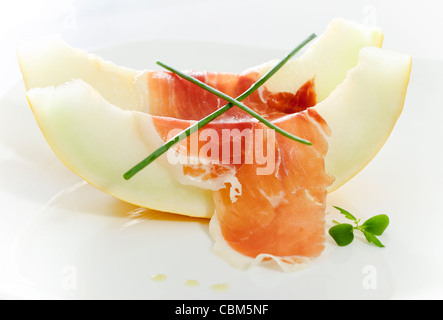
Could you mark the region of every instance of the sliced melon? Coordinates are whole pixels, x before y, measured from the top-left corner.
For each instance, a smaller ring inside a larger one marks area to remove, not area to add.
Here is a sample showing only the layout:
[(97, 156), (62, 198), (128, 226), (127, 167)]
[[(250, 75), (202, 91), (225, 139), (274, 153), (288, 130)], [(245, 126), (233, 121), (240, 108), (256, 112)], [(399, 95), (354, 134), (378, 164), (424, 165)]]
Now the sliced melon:
[(28, 100), (37, 122), (47, 141), (55, 153), (67, 167), (87, 181), (98, 188), (122, 200), (140, 206), (162, 211), (207, 218), (213, 214), (214, 208), (211, 191), (179, 183), (162, 165), (160, 161), (155, 162), (128, 181), (123, 179), (123, 173), (154, 150), (161, 142), (155, 131), (151, 116), (145, 113), (123, 110), (109, 103), (93, 88), (81, 80), (76, 80), (56, 87), (38, 88), (30, 90), (27, 94)]
[(70, 46), (58, 36), (48, 36), (31, 42), (19, 48), (17, 54), (26, 89), (56, 86), (75, 79), (81, 79), (93, 86), (107, 101), (123, 109), (142, 110), (147, 92), (147, 81), (143, 81), (143, 72), (116, 65), (88, 52)]
[[(378, 28), (369, 28), (351, 21), (336, 18), (331, 22), (323, 35), (309, 47), (304, 55), (287, 63), (283, 68), (265, 83), (265, 87), (272, 92), (285, 92), (296, 93), (299, 88), (305, 83), (311, 79), (315, 79), (315, 86), (317, 102), (324, 100), (335, 88), (339, 84), (345, 79), (348, 71), (357, 65), (359, 51), (365, 47), (381, 47), (383, 40), (383, 34)], [(259, 66), (257, 69), (262, 76), (276, 63), (272, 61)]]
[(326, 171), (336, 178), (334, 182), (328, 189), (330, 192), (340, 187), (367, 165), (378, 152), (387, 140), (403, 108), (412, 64), (411, 56), (377, 48), (365, 48), (360, 51), (358, 66), (350, 71), (346, 80), (334, 90), (329, 97), (315, 106), (316, 111), (327, 121), (332, 133), (329, 142), (329, 148), (325, 160)]
[[(122, 174), (153, 151), (160, 142), (146, 143), (146, 131), (149, 126), (150, 116), (129, 112), (138, 110), (149, 114), (147, 79), (148, 71), (134, 70), (118, 66), (95, 55), (71, 47), (58, 38), (51, 37), (39, 40), (21, 48), (18, 52), (19, 61), (31, 105), (38, 123), (48, 142), (63, 162), (77, 174), (103, 191), (134, 204), (154, 209), (200, 217), (212, 216), (213, 207), (211, 191), (184, 184), (177, 178), (173, 168), (165, 167), (165, 161), (153, 164), (129, 181), (123, 180)], [(356, 65), (360, 49), (368, 46), (381, 47), (383, 36), (379, 29), (364, 27), (355, 23), (336, 18), (328, 27), (326, 31), (300, 58), (292, 60), (266, 83), (269, 90), (294, 92), (307, 80), (314, 78), (318, 101), (325, 101), (319, 104), (319, 112), (325, 117), (332, 129), (331, 152), (326, 159), (327, 171), (336, 177), (336, 181), (330, 190), (337, 188), (365, 166), (381, 147), (389, 134), (401, 109), (398, 102), (387, 101), (385, 113), (393, 112), (388, 121), (376, 120), (382, 116), (380, 109), (375, 107), (373, 117), (379, 125), (378, 134), (370, 136), (361, 131), (355, 139), (342, 137), (359, 126), (361, 107), (350, 103), (339, 108), (356, 108), (353, 113), (357, 121), (348, 118), (339, 111), (340, 115), (331, 115), (337, 107), (329, 107), (327, 96), (345, 79), (348, 70)], [(386, 85), (394, 90), (398, 87), (404, 88), (396, 93), (404, 98), (405, 84), (404, 77), (400, 84), (395, 84), (397, 77), (395, 73), (390, 75)], [(93, 126), (92, 118), (85, 108), (95, 110), (92, 101), (100, 105), (96, 111), (105, 115)], [(372, 147), (365, 147), (367, 154), (360, 153), (349, 158), (349, 154), (356, 153), (346, 148), (360, 148), (359, 143), (372, 143)], [(275, 62), (270, 62), (253, 69), (265, 73)], [(68, 119), (75, 119), (75, 129), (54, 122), (67, 123)], [(130, 119), (141, 119), (143, 130), (131, 123)], [(380, 77), (376, 84), (383, 83), (384, 73), (379, 75), (373, 74), (374, 79)], [(64, 84), (74, 79), (81, 79), (84, 83)], [(74, 106), (79, 106), (78, 114), (67, 115), (68, 111), (75, 114)], [(60, 87), (37, 90), (32, 89), (60, 85)], [(375, 122), (371, 120), (364, 128), (370, 128)], [(116, 122), (122, 110), (122, 119), (120, 124)], [(405, 67), (403, 74), (408, 74), (409, 69)], [(114, 151), (110, 140), (117, 146)], [(359, 92), (364, 92), (368, 88), (361, 88)], [(107, 132), (114, 127), (116, 132)], [(65, 112), (62, 105), (67, 105)], [(84, 125), (80, 120), (83, 115)], [(350, 125), (347, 121), (356, 122)]]
[[(138, 205), (154, 209), (200, 217), (210, 217), (214, 211), (210, 191), (178, 183), (170, 173), (173, 169), (168, 169), (164, 163), (154, 162), (128, 182), (122, 178), (122, 173), (150, 153), (159, 142), (155, 132), (150, 115), (136, 111), (122, 110), (106, 101), (97, 91), (80, 79), (55, 88), (53, 87), (32, 89), (26, 94), (38, 123), (48, 142), (59, 157), (69, 168), (100, 189), (116, 197)], [(333, 91), (329, 97), (314, 107), (324, 117), (331, 129), (330, 150), (325, 160), (327, 172), (334, 175), (337, 181), (334, 187), (338, 186), (361, 169), (381, 147), (389, 135), (402, 109), (411, 66), (411, 57), (377, 48), (366, 48), (361, 51), (358, 65), (350, 71), (347, 79)]]

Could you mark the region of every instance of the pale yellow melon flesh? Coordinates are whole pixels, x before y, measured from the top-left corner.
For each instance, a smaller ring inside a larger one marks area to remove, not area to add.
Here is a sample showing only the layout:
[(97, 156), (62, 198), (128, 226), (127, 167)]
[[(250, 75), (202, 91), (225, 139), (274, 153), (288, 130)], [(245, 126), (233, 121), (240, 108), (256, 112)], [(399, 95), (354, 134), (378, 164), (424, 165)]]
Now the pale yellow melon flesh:
[(147, 89), (146, 81), (140, 81), (136, 79), (143, 76), (143, 72), (116, 65), (97, 56), (76, 48), (71, 47), (58, 36), (48, 36), (48, 37), (37, 39), (21, 47), (17, 51), (17, 55), (26, 89), (47, 87), (48, 86), (56, 86), (75, 79), (81, 79), (85, 81), (95, 88), (109, 102), (123, 109), (138, 110), (144, 105), (144, 101)]
[(328, 152), (325, 158), (326, 171), (336, 178), (334, 182), (328, 189), (330, 192), (340, 187), (366, 166), (382, 147), (388, 138), (403, 108), (411, 69), (412, 61), (410, 56), (378, 48), (368, 48), (360, 50), (358, 66), (350, 71), (347, 78), (324, 100), (314, 107), (326, 121), (331, 130), (331, 135)]

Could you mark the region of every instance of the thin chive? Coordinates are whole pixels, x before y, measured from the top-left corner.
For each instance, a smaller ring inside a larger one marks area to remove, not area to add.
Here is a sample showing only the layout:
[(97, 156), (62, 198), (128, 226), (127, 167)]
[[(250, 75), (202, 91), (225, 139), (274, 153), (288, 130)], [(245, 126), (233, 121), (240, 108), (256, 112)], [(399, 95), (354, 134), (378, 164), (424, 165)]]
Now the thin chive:
[(240, 102), (199, 80), (188, 75), (165, 64), (157, 60), (157, 64), (170, 71), (191, 82), (219, 97), (238, 107), (272, 129), (286, 137), (298, 142), (308, 145), (312, 145), (311, 142), (293, 135), (277, 126), (264, 118), (259, 114), (245, 105)]
[[(233, 107), (234, 104), (229, 103), (207, 116), (185, 130), (173, 137), (143, 160), (124, 174), (124, 179), (128, 180), (166, 152), (173, 146), (183, 140), (221, 115)], [(245, 99), (262, 85), (280, 69), (287, 62), (308, 43), (313, 40), (317, 35), (312, 34), (302, 42), (285, 57), (263, 76), (246, 91), (235, 99), (237, 102)]]

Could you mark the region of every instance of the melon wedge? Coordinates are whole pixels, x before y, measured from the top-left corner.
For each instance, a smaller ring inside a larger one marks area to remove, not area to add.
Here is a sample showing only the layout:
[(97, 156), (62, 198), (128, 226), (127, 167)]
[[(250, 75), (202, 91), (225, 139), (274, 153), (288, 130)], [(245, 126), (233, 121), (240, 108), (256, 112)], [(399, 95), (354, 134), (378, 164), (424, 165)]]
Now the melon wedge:
[[(124, 180), (122, 174), (129, 168), (155, 150), (163, 141), (156, 140), (157, 135), (150, 115), (140, 112), (123, 110), (109, 103), (93, 88), (81, 80), (75, 80), (59, 86), (33, 89), (26, 94), (38, 124), (49, 145), (65, 165), (91, 184), (115, 197), (136, 205), (161, 211), (208, 218), (213, 214), (214, 208), (211, 191), (181, 184), (162, 165), (158, 160), (128, 181)], [(147, 144), (146, 137), (151, 139)]]
[[(332, 20), (324, 34), (317, 41), (310, 45), (304, 55), (287, 63), (283, 68), (266, 82), (265, 85), (270, 92), (289, 92), (294, 93), (305, 83), (314, 78), (317, 102), (324, 100), (335, 88), (339, 84), (346, 78), (348, 71), (357, 65), (359, 51), (365, 47), (381, 47), (383, 40), (383, 34), (378, 28), (369, 28), (353, 22), (337, 18)], [(272, 61), (255, 68), (263, 76), (277, 61)]]
[(140, 110), (144, 104), (144, 99), (147, 93), (146, 85), (147, 81), (137, 80), (143, 76), (143, 72), (116, 65), (88, 52), (70, 46), (66, 43), (57, 35), (53, 35), (35, 40), (20, 47), (17, 51), (18, 59), (26, 89), (47, 87), (48, 86), (56, 86), (75, 79), (81, 79), (88, 83), (98, 91), (109, 102), (123, 109)]
[[(92, 87), (80, 79), (55, 87), (39, 88), (28, 90), (27, 97), (36, 119), (48, 142), (61, 160), (72, 170), (97, 187), (125, 201), (149, 208), (199, 217), (210, 217), (214, 211), (210, 191), (180, 184), (170, 173), (174, 170), (164, 164), (156, 161), (129, 181), (122, 180), (122, 174), (135, 163), (150, 153), (159, 142), (153, 130), (152, 115), (140, 112), (120, 109), (109, 102)], [(360, 52), (358, 65), (349, 72), (347, 78), (324, 100), (314, 107), (324, 118), (331, 129), (330, 149), (325, 160), (327, 172), (333, 175), (338, 181), (335, 188), (357, 173), (376, 153), (387, 139), (403, 107), (411, 66), (411, 57), (378, 48), (364, 48)]]
[(332, 131), (328, 152), (325, 158), (326, 172), (335, 177), (334, 183), (328, 188), (329, 192), (334, 191), (349, 180), (366, 166), (380, 150), (387, 140), (397, 121), (402, 111), (406, 95), (412, 64), (412, 56), (393, 52), (383, 49), (367, 47), (361, 50), (359, 56), (359, 62), (356, 68), (352, 69), (343, 83), (338, 86), (326, 99), (315, 106), (316, 111), (326, 120)]

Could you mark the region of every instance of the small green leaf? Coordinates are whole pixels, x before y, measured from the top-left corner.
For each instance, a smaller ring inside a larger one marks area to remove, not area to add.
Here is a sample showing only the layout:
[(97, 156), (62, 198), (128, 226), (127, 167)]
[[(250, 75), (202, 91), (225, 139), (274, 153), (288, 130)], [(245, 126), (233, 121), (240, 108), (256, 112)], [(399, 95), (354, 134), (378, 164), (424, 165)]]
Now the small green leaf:
[(355, 217), (350, 213), (344, 209), (341, 208), (337, 206), (335, 206), (333, 207), (340, 211), (340, 213), (344, 215), (347, 219), (357, 222), (357, 218)]
[(362, 231), (368, 242), (372, 243), (377, 246), (380, 247), (384, 247), (384, 246), (375, 235), (371, 233), (364, 230), (362, 230)]
[(378, 236), (382, 235), (384, 231), (385, 231), (389, 224), (389, 220), (388, 216), (384, 214), (380, 214), (371, 218), (364, 222), (361, 226), (361, 228), (370, 233), (374, 235)]
[(353, 231), (354, 229), (352, 225), (348, 224), (344, 223), (346, 224), (339, 224), (330, 228), (329, 233), (331, 236), (339, 246), (346, 246), (350, 244), (353, 241), (354, 237)]

